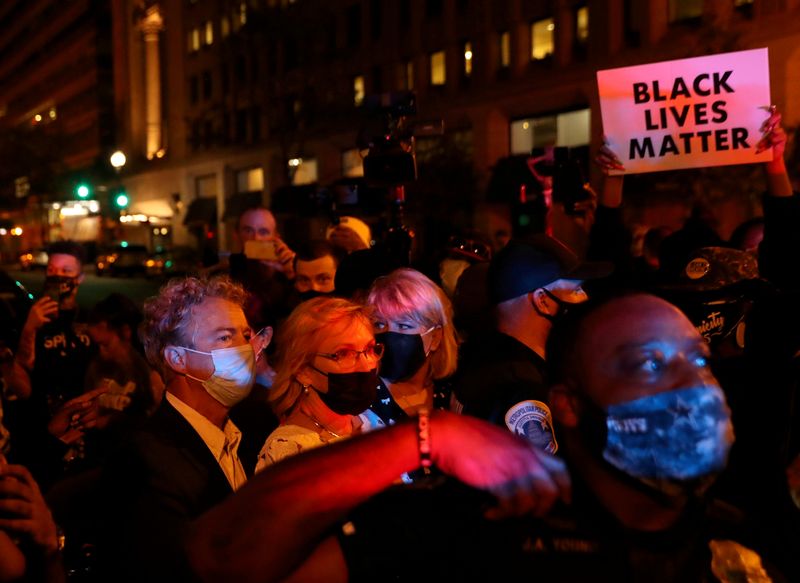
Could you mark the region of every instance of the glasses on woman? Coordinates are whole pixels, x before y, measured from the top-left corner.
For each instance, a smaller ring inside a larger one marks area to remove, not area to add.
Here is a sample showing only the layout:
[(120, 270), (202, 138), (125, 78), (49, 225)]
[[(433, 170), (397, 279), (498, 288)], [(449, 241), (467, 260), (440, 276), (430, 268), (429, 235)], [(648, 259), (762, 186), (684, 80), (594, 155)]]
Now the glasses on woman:
[(355, 366), (359, 355), (363, 356), (366, 360), (378, 360), (384, 355), (384, 344), (377, 343), (367, 347), (363, 350), (345, 349), (340, 349), (333, 353), (326, 353), (318, 352), (313, 354), (321, 357), (326, 358), (346, 367)]

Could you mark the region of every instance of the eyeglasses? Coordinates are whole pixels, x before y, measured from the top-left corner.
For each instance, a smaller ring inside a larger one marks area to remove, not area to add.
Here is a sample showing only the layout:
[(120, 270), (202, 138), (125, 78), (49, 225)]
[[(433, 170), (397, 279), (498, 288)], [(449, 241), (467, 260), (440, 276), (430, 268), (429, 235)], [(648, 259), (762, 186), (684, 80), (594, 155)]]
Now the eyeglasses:
[(378, 360), (383, 356), (385, 348), (383, 344), (376, 343), (360, 351), (352, 349), (343, 349), (339, 350), (334, 353), (324, 353), (318, 352), (313, 354), (325, 358), (347, 367), (355, 365), (360, 354), (367, 360)]
[(455, 236), (451, 236), (448, 241), (448, 247), (450, 251), (468, 255), (473, 258), (480, 260), (489, 261), (491, 258), (491, 248), (483, 242), (472, 239)]

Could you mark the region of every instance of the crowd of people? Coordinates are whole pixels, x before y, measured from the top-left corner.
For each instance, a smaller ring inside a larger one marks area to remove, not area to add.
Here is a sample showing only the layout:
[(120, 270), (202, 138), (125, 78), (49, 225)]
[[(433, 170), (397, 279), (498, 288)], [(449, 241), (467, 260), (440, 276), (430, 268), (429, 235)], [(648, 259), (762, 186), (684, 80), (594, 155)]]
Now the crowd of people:
[(800, 272), (792, 256), (800, 246), (800, 195), (793, 192), (784, 163), (785, 136), (778, 112), (770, 111), (760, 146), (774, 150), (766, 171), (763, 219), (748, 222), (726, 242), (698, 216), (676, 233), (654, 224), (641, 257), (634, 257), (622, 214), (623, 164), (605, 145), (597, 158), (606, 180), (575, 212), (590, 240), (586, 261), (547, 233), (519, 236), (494, 247), (478, 233), (453, 237), (432, 274), (389, 260), (363, 220), (345, 216), (321, 237), (289, 248), (269, 208), (248, 208), (237, 221), (240, 252), (203, 273), (170, 281), (140, 308), (122, 294), (113, 294), (83, 314), (76, 300), (83, 277), (83, 248), (67, 240), (51, 245), (43, 293), (31, 308), (10, 358), (2, 359), (3, 411), (0, 443), (0, 581), (492, 581), (525, 575), (544, 581), (788, 581), (800, 579), (800, 444), (796, 430), (800, 369)]

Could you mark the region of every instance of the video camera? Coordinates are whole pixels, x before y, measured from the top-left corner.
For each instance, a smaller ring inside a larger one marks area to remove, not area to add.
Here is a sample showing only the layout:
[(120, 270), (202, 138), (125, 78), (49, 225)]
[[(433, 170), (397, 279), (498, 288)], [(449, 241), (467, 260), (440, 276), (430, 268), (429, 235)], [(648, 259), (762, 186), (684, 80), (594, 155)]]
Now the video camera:
[(366, 97), (363, 108), (367, 114), (367, 121), (358, 138), (358, 146), (369, 151), (363, 162), (364, 176), (368, 183), (377, 186), (395, 186), (407, 184), (416, 180), (417, 176), (415, 145), (415, 137), (442, 135), (444, 131), (443, 120), (431, 122), (410, 122), (408, 118), (417, 114), (416, 97), (412, 91), (387, 93)]

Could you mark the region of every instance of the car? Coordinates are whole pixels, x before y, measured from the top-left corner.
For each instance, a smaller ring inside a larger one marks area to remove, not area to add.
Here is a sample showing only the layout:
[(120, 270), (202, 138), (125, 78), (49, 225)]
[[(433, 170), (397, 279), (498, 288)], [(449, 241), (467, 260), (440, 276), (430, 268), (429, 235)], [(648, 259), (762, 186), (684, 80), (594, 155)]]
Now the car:
[(43, 248), (39, 248), (22, 253), (19, 257), (19, 261), (21, 270), (26, 271), (34, 269), (46, 269), (49, 258), (47, 250)]
[(113, 277), (124, 275), (132, 276), (137, 275), (145, 275), (147, 271), (146, 262), (149, 255), (147, 249), (144, 245), (140, 245), (120, 244), (105, 252), (97, 255), (95, 263), (95, 275), (102, 276), (107, 274)]
[(202, 267), (199, 255), (196, 250), (190, 247), (181, 246), (177, 246), (169, 249), (162, 249), (148, 258), (145, 263), (147, 277), (173, 277), (198, 274), (197, 273)]

